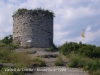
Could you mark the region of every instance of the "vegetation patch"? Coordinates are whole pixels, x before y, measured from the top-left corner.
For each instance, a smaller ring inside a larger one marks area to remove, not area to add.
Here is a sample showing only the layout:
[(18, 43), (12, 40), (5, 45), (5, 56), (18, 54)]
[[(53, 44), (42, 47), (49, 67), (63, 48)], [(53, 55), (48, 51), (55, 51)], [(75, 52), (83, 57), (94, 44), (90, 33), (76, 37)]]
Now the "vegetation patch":
[(74, 42), (70, 42), (68, 43), (67, 41), (66, 43), (59, 47), (59, 51), (61, 55), (62, 54), (66, 56), (67, 56), (67, 59), (68, 57), (70, 61), (69, 66), (69, 67), (78, 68), (83, 68), (83, 69), (88, 71), (91, 75), (100, 75), (100, 71), (99, 73), (100, 69), (100, 46), (98, 47), (97, 47), (94, 45), (86, 44), (82, 44), (82, 42), (78, 43), (80, 44)]
[(39, 58), (40, 57), (35, 57), (33, 60), (34, 63), (33, 66), (40, 67), (45, 67), (46, 65), (46, 64), (43, 59)]
[(25, 8), (21, 8), (17, 10), (13, 15), (14, 16), (16, 14), (22, 15), (23, 14), (27, 11), (31, 11), (33, 15), (34, 14), (38, 14), (40, 11), (42, 14), (53, 15), (51, 16), (55, 17), (54, 12), (40, 8), (37, 8), (33, 10), (29, 10)]
[[(72, 55), (72, 57), (68, 59), (70, 59), (70, 62), (69, 67), (79, 68), (83, 68), (84, 70), (88, 70), (90, 74), (92, 72), (93, 75), (96, 75), (96, 73), (97, 73), (100, 67), (100, 59), (91, 59), (86, 57), (82, 57), (78, 55), (74, 54), (76, 55)], [(100, 75), (100, 72), (99, 73)], [(94, 73), (95, 73), (95, 74), (94, 74)]]
[(100, 58), (100, 46), (98, 47), (97, 47), (94, 45), (86, 44), (82, 44), (82, 42), (78, 43), (80, 44), (74, 42), (70, 42), (68, 43), (67, 41), (66, 43), (59, 47), (59, 52), (64, 55), (66, 56), (67, 55), (70, 53), (77, 53), (83, 56), (89, 57), (92, 58)]
[(64, 66), (64, 62), (62, 56), (60, 55), (58, 55), (57, 59), (54, 64), (56, 65), (54, 66)]
[(48, 50), (52, 52), (55, 50), (53, 46), (48, 49)]
[(13, 62), (14, 63), (16, 67), (22, 68), (23, 66), (23, 68), (32, 67), (33, 63), (32, 58), (27, 54), (23, 52), (19, 53), (11, 53), (9, 54), (10, 62)]
[[(22, 52), (20, 53), (16, 53), (12, 51), (6, 50), (0, 50), (0, 62), (5, 63), (10, 63), (14, 64), (15, 69), (16, 68), (21, 68), (19, 69), (23, 68), (27, 68), (30, 67), (28, 68), (32, 67), (33, 63), (33, 61), (27, 54)], [(4, 67), (0, 68), (0, 73), (3, 75), (10, 75), (8, 74), (13, 75), (25, 75), (23, 70), (23, 73), (21, 70), (20, 72), (14, 71), (5, 71), (5, 69), (14, 69), (11, 67), (6, 67), (2, 66)]]

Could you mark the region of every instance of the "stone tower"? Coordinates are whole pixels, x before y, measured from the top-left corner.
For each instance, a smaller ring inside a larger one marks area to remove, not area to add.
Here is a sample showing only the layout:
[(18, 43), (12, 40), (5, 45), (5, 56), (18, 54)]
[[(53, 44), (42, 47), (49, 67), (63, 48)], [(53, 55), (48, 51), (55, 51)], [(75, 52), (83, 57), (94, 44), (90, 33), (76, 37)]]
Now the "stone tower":
[(41, 9), (28, 10), (26, 9), (18, 9), (18, 10), (15, 14), (14, 12), (13, 19), (13, 43), (16, 44), (21, 44), (19, 45), (23, 47), (27, 46), (29, 47), (48, 48), (52, 46), (53, 46), (53, 20), (54, 14), (51, 12), (47, 10)]

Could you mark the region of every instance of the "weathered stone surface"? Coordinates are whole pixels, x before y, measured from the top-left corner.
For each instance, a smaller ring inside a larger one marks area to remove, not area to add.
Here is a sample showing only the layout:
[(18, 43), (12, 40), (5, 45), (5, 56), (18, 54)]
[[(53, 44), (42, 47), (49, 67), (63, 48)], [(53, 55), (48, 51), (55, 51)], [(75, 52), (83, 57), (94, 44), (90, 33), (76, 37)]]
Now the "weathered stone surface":
[(40, 55), (37, 57), (48, 58), (55, 58), (59, 55), (55, 54), (49, 54), (47, 55)]
[(26, 53), (31, 54), (35, 54), (37, 52), (35, 51), (29, 51)]
[[(37, 47), (40, 47), (47, 48), (52, 46), (53, 44), (53, 16), (51, 15), (45, 15), (44, 13), (44, 15), (40, 12), (37, 14), (32, 14), (32, 11), (28, 11), (27, 9), (24, 14), (18, 15), (17, 14), (13, 15), (13, 43), (18, 44), (20, 44), (22, 46)], [(32, 42), (27, 42), (30, 41)]]

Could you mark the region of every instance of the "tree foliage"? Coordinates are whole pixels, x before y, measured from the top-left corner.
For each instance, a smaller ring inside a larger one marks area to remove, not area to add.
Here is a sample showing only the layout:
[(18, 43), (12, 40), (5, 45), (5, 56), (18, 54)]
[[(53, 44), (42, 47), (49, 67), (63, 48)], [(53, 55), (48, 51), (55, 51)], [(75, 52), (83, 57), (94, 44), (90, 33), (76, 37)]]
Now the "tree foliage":
[(84, 56), (90, 57), (91, 58), (95, 58), (93, 57), (97, 58), (100, 58), (100, 46), (98, 47), (94, 46), (96, 45), (86, 44), (82, 44), (82, 42), (79, 42), (79, 44), (74, 42), (70, 42), (68, 43), (67, 41), (66, 43), (59, 47), (60, 53), (64, 54), (65, 55), (66, 55), (73, 52), (76, 53), (80, 54)]
[(10, 35), (5, 37), (0, 41), (3, 43), (7, 45), (11, 43), (12, 43), (12, 35)]

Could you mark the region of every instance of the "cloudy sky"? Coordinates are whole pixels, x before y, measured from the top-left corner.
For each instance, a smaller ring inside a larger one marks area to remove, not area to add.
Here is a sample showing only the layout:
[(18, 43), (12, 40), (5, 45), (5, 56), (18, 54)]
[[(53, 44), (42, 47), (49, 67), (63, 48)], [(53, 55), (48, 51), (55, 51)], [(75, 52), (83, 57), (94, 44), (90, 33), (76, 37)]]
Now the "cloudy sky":
[[(57, 46), (61, 45), (67, 41), (68, 42), (72, 42), (70, 41), (77, 42), (82, 41), (84, 43), (91, 44), (95, 45), (100, 46), (100, 0), (0, 0), (0, 39), (1, 39), (6, 36), (10, 34), (12, 34), (13, 22), (12, 16), (15, 11), (17, 11), (18, 8), (22, 8), (33, 9), (41, 7), (41, 8), (48, 9), (54, 12), (56, 17), (54, 19), (54, 44), (58, 45)], [(81, 36), (82, 31), (84, 29), (85, 33), (85, 37), (84, 40)]]

